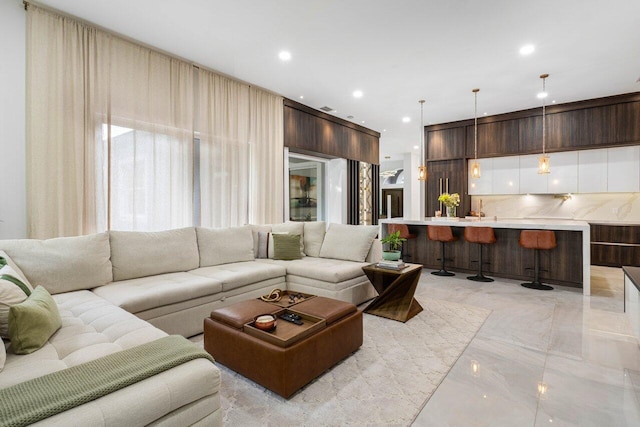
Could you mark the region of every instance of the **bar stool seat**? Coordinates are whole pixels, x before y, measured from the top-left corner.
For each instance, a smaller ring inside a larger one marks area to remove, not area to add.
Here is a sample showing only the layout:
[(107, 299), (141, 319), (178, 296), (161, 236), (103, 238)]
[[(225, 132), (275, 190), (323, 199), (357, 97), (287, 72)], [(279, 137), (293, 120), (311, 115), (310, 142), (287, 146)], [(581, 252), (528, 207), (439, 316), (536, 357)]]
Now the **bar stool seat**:
[(520, 236), (519, 243), (522, 248), (534, 249), (534, 280), (531, 282), (522, 283), (521, 285), (528, 288), (540, 290), (553, 290), (553, 286), (546, 285), (541, 283), (539, 278), (540, 266), (539, 254), (540, 250), (550, 250), (556, 247), (556, 243), (555, 232), (548, 230), (522, 230)]
[(478, 273), (474, 276), (467, 277), (468, 280), (483, 282), (493, 282), (494, 279), (484, 276), (482, 267), (483, 265), (483, 250), (482, 252), (483, 245), (492, 244), (496, 242), (495, 233), (493, 227), (480, 227), (471, 226), (465, 227), (464, 234), (465, 240), (470, 243), (474, 243), (478, 244)]
[(439, 271), (435, 271), (430, 274), (440, 276), (454, 276), (455, 274), (446, 270), (445, 265), (445, 243), (455, 242), (459, 239), (454, 235), (450, 226), (437, 226), (427, 225), (427, 234), (429, 239), (435, 241), (439, 241), (441, 244), (441, 267)]
[[(410, 233), (407, 224), (388, 224), (387, 230), (389, 235), (398, 231), (400, 232), (399, 237), (409, 240), (410, 239), (414, 239), (418, 235)], [(406, 253), (404, 245), (401, 245), (401, 259), (407, 258), (411, 258), (411, 255)]]

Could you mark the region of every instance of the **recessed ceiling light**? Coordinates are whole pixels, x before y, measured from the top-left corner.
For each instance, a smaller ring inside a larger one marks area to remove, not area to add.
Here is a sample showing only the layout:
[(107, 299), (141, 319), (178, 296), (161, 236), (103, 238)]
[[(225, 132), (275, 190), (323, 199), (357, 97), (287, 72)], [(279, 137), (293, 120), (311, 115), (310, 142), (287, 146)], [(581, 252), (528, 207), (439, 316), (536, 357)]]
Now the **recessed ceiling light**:
[(304, 99), (304, 95), (303, 97), (302, 95), (298, 98), (303, 99)]
[(386, 129), (383, 129), (383, 132), (386, 132)]
[(283, 61), (289, 61), (292, 57), (291, 53), (287, 51), (280, 51), (278, 57)]
[(363, 96), (363, 92), (360, 90), (356, 90), (353, 92), (353, 96), (356, 98), (361, 98)]
[(487, 112), (485, 112), (482, 114), (486, 116), (487, 114)]
[(360, 122), (364, 124), (366, 122), (363, 120)]
[(527, 45), (522, 46), (519, 51), (521, 55), (525, 56), (528, 55), (529, 55), (535, 51), (535, 46), (531, 44), (527, 44)]
[(354, 116), (353, 115), (349, 115), (348, 117), (347, 115), (347, 119), (354, 119)]
[(411, 120), (411, 118), (409, 117), (403, 117), (402, 120), (403, 123), (409, 123)]
[(420, 148), (418, 145), (413, 146), (414, 149), (417, 150)]
[(537, 98), (542, 99), (547, 97), (548, 95), (549, 94), (545, 92), (541, 92), (537, 94)]
[(339, 111), (334, 109), (332, 112), (332, 113), (336, 113)]
[(554, 104), (557, 102), (554, 100), (552, 100), (552, 103)]

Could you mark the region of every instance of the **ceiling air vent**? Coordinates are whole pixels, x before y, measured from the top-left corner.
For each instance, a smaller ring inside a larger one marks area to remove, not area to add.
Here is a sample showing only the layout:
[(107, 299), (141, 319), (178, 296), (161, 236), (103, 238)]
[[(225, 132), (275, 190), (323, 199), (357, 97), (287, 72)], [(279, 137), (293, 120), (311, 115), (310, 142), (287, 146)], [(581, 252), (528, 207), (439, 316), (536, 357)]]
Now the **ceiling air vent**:
[(326, 112), (330, 112), (334, 110), (333, 108), (326, 106), (324, 106), (319, 109)]

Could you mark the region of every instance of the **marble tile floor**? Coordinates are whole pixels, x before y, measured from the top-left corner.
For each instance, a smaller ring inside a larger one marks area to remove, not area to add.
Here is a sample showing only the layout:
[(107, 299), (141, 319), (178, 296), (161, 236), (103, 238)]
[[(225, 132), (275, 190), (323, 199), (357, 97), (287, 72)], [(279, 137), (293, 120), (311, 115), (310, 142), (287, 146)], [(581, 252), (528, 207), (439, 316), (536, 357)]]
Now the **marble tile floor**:
[(437, 277), (424, 270), (416, 294), (491, 309), (491, 314), (414, 421), (413, 426), (640, 426), (640, 348), (623, 311), (623, 274), (621, 269), (593, 266), (592, 271), (592, 296), (584, 297), (580, 289), (557, 286), (550, 292), (532, 290), (521, 287), (518, 281), (499, 279), (491, 283), (478, 283), (466, 280), (466, 274), (457, 273), (455, 277)]

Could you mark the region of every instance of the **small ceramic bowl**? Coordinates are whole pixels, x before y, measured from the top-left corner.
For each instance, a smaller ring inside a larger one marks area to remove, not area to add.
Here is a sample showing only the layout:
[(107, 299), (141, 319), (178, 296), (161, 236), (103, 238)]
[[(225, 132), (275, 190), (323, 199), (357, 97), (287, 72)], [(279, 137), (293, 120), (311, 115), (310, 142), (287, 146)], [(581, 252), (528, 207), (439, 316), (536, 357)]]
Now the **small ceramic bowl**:
[(274, 315), (270, 314), (262, 314), (254, 317), (254, 326), (259, 329), (266, 331), (270, 331), (276, 328), (276, 319)]

